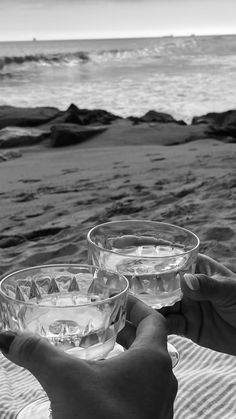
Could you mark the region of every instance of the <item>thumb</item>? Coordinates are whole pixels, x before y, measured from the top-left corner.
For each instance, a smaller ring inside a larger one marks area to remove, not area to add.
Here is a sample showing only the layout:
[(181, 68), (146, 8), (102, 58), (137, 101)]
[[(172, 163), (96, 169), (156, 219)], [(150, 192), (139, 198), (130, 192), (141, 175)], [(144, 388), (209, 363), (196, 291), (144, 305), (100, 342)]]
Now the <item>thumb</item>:
[(185, 274), (181, 281), (181, 288), (184, 295), (194, 300), (201, 301), (207, 300), (220, 305), (235, 303), (236, 285), (236, 278), (232, 278), (220, 276), (214, 278), (203, 274)]
[(34, 334), (6, 331), (8, 332), (0, 332), (0, 348), (5, 356), (11, 361), (20, 366), (29, 370), (41, 384), (44, 387), (45, 391), (49, 388), (55, 372), (56, 376), (58, 369), (60, 372), (60, 365), (62, 364), (64, 353), (51, 345), (46, 339)]

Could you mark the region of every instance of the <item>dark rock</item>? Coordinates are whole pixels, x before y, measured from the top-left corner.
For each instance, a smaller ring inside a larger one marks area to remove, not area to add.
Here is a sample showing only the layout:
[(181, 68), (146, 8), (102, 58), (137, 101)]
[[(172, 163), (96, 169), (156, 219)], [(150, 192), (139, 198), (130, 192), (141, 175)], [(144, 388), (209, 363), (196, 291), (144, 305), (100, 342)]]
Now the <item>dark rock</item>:
[(78, 108), (75, 104), (71, 104), (67, 110), (52, 121), (51, 120), (51, 124), (65, 123), (69, 123), (83, 125), (97, 124), (102, 125), (107, 125), (117, 119), (122, 119), (122, 118), (104, 110), (94, 109), (95, 110), (82, 109)]
[(71, 104), (68, 109), (64, 112), (60, 113), (62, 114), (50, 121), (51, 126), (52, 125), (64, 123), (76, 124), (83, 125), (83, 120), (80, 115), (79, 109), (73, 104)]
[(61, 113), (57, 108), (51, 107), (44, 107), (28, 108), (8, 106), (0, 106), (0, 129), (10, 126), (28, 127), (32, 127), (46, 123), (50, 120), (53, 119)]
[(78, 144), (101, 133), (107, 129), (104, 127), (89, 127), (79, 126), (75, 124), (59, 124), (51, 127), (51, 147), (57, 147), (66, 146), (74, 144)]
[(225, 112), (219, 113), (209, 113), (205, 115), (200, 116), (192, 118), (192, 125), (204, 124), (207, 126), (207, 130), (210, 135), (214, 135), (214, 137), (224, 137), (225, 142), (235, 142), (236, 134), (236, 110), (230, 110)]
[(0, 130), (0, 148), (9, 148), (14, 147), (34, 145), (40, 142), (49, 136), (50, 132), (41, 130), (36, 128), (31, 128), (11, 127), (7, 127)]
[(121, 117), (113, 114), (104, 110), (94, 109), (95, 110), (79, 109), (79, 114), (83, 125), (96, 124), (105, 125), (109, 124), (118, 119), (122, 119)]
[(137, 125), (139, 123), (151, 123), (155, 122), (160, 123), (176, 123), (180, 125), (187, 125), (184, 121), (180, 120), (181, 121), (176, 120), (170, 115), (166, 113), (158, 112), (153, 110), (149, 110), (144, 116), (140, 117), (134, 117), (132, 116), (128, 118), (128, 119), (132, 121), (134, 125)]

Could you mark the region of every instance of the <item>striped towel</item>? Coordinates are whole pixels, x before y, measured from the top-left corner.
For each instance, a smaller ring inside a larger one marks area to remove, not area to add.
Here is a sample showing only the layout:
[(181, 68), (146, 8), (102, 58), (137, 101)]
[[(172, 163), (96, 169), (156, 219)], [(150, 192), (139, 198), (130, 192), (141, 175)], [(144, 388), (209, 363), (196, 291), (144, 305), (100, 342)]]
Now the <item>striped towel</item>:
[[(197, 346), (187, 339), (172, 335), (169, 340), (178, 350), (180, 354), (180, 363), (173, 369), (178, 380), (179, 386), (177, 397), (175, 403), (175, 419), (236, 419), (236, 357), (223, 354)], [(13, 419), (18, 411), (30, 402), (35, 400), (45, 394), (39, 384), (29, 372), (11, 363), (0, 354), (0, 419)]]
[(170, 341), (180, 353), (180, 361), (174, 370), (179, 385), (177, 397), (175, 403), (175, 419), (236, 419), (236, 357), (224, 354), (200, 347), (187, 339), (172, 335)]
[(9, 361), (1, 354), (0, 357), (0, 419), (11, 419), (15, 418), (17, 413), (25, 406), (30, 402), (35, 400), (39, 398), (45, 394), (40, 385), (32, 375), (26, 370), (17, 366)]

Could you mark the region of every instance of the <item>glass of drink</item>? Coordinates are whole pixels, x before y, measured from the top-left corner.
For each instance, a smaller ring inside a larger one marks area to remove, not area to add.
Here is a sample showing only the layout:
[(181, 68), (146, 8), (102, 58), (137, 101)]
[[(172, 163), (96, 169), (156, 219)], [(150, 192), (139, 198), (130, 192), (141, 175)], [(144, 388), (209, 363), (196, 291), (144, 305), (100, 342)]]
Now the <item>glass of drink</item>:
[[(121, 274), (106, 269), (88, 265), (64, 264), (38, 266), (21, 270), (10, 274), (0, 281), (0, 325), (2, 330), (23, 331), (33, 332), (47, 339), (52, 344), (76, 357), (88, 360), (96, 360), (106, 358), (114, 347), (117, 334), (125, 326), (126, 303), (129, 285), (127, 279)], [(50, 402), (45, 398), (32, 403), (21, 411), (17, 417), (22, 419), (49, 418)]]
[[(165, 306), (170, 306), (181, 299), (182, 295), (180, 285), (180, 278), (186, 273), (194, 273), (197, 259), (199, 244), (199, 239), (195, 234), (183, 228), (170, 224), (159, 222), (143, 220), (123, 220), (119, 221), (112, 221), (96, 226), (90, 230), (87, 236), (89, 252), (89, 260), (93, 263), (101, 267), (114, 270), (125, 275), (129, 282), (130, 292), (147, 304), (158, 310)], [(168, 348), (172, 359), (172, 365), (174, 366), (178, 363), (179, 356), (173, 345), (168, 344)]]

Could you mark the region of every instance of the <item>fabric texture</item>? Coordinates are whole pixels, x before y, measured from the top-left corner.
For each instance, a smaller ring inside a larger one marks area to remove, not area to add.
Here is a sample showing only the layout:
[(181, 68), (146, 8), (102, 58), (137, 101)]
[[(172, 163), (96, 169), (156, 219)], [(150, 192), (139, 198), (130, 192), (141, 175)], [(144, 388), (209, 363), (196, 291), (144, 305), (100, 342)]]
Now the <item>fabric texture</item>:
[(174, 368), (174, 372), (178, 381), (178, 392), (175, 403), (175, 419), (232, 419), (236, 418), (236, 357), (224, 354), (201, 347), (187, 339), (172, 335), (170, 341), (180, 353), (180, 363)]
[[(178, 380), (179, 385), (178, 392), (175, 403), (175, 414), (174, 419), (232, 419), (236, 418), (236, 357), (220, 353), (197, 346), (187, 339), (172, 335), (169, 341), (178, 349), (180, 356), (179, 364), (175, 367), (174, 372)], [(0, 419), (14, 419), (16, 415), (24, 406), (40, 397), (45, 395), (40, 385), (29, 372), (11, 363), (4, 357), (0, 354)]]

